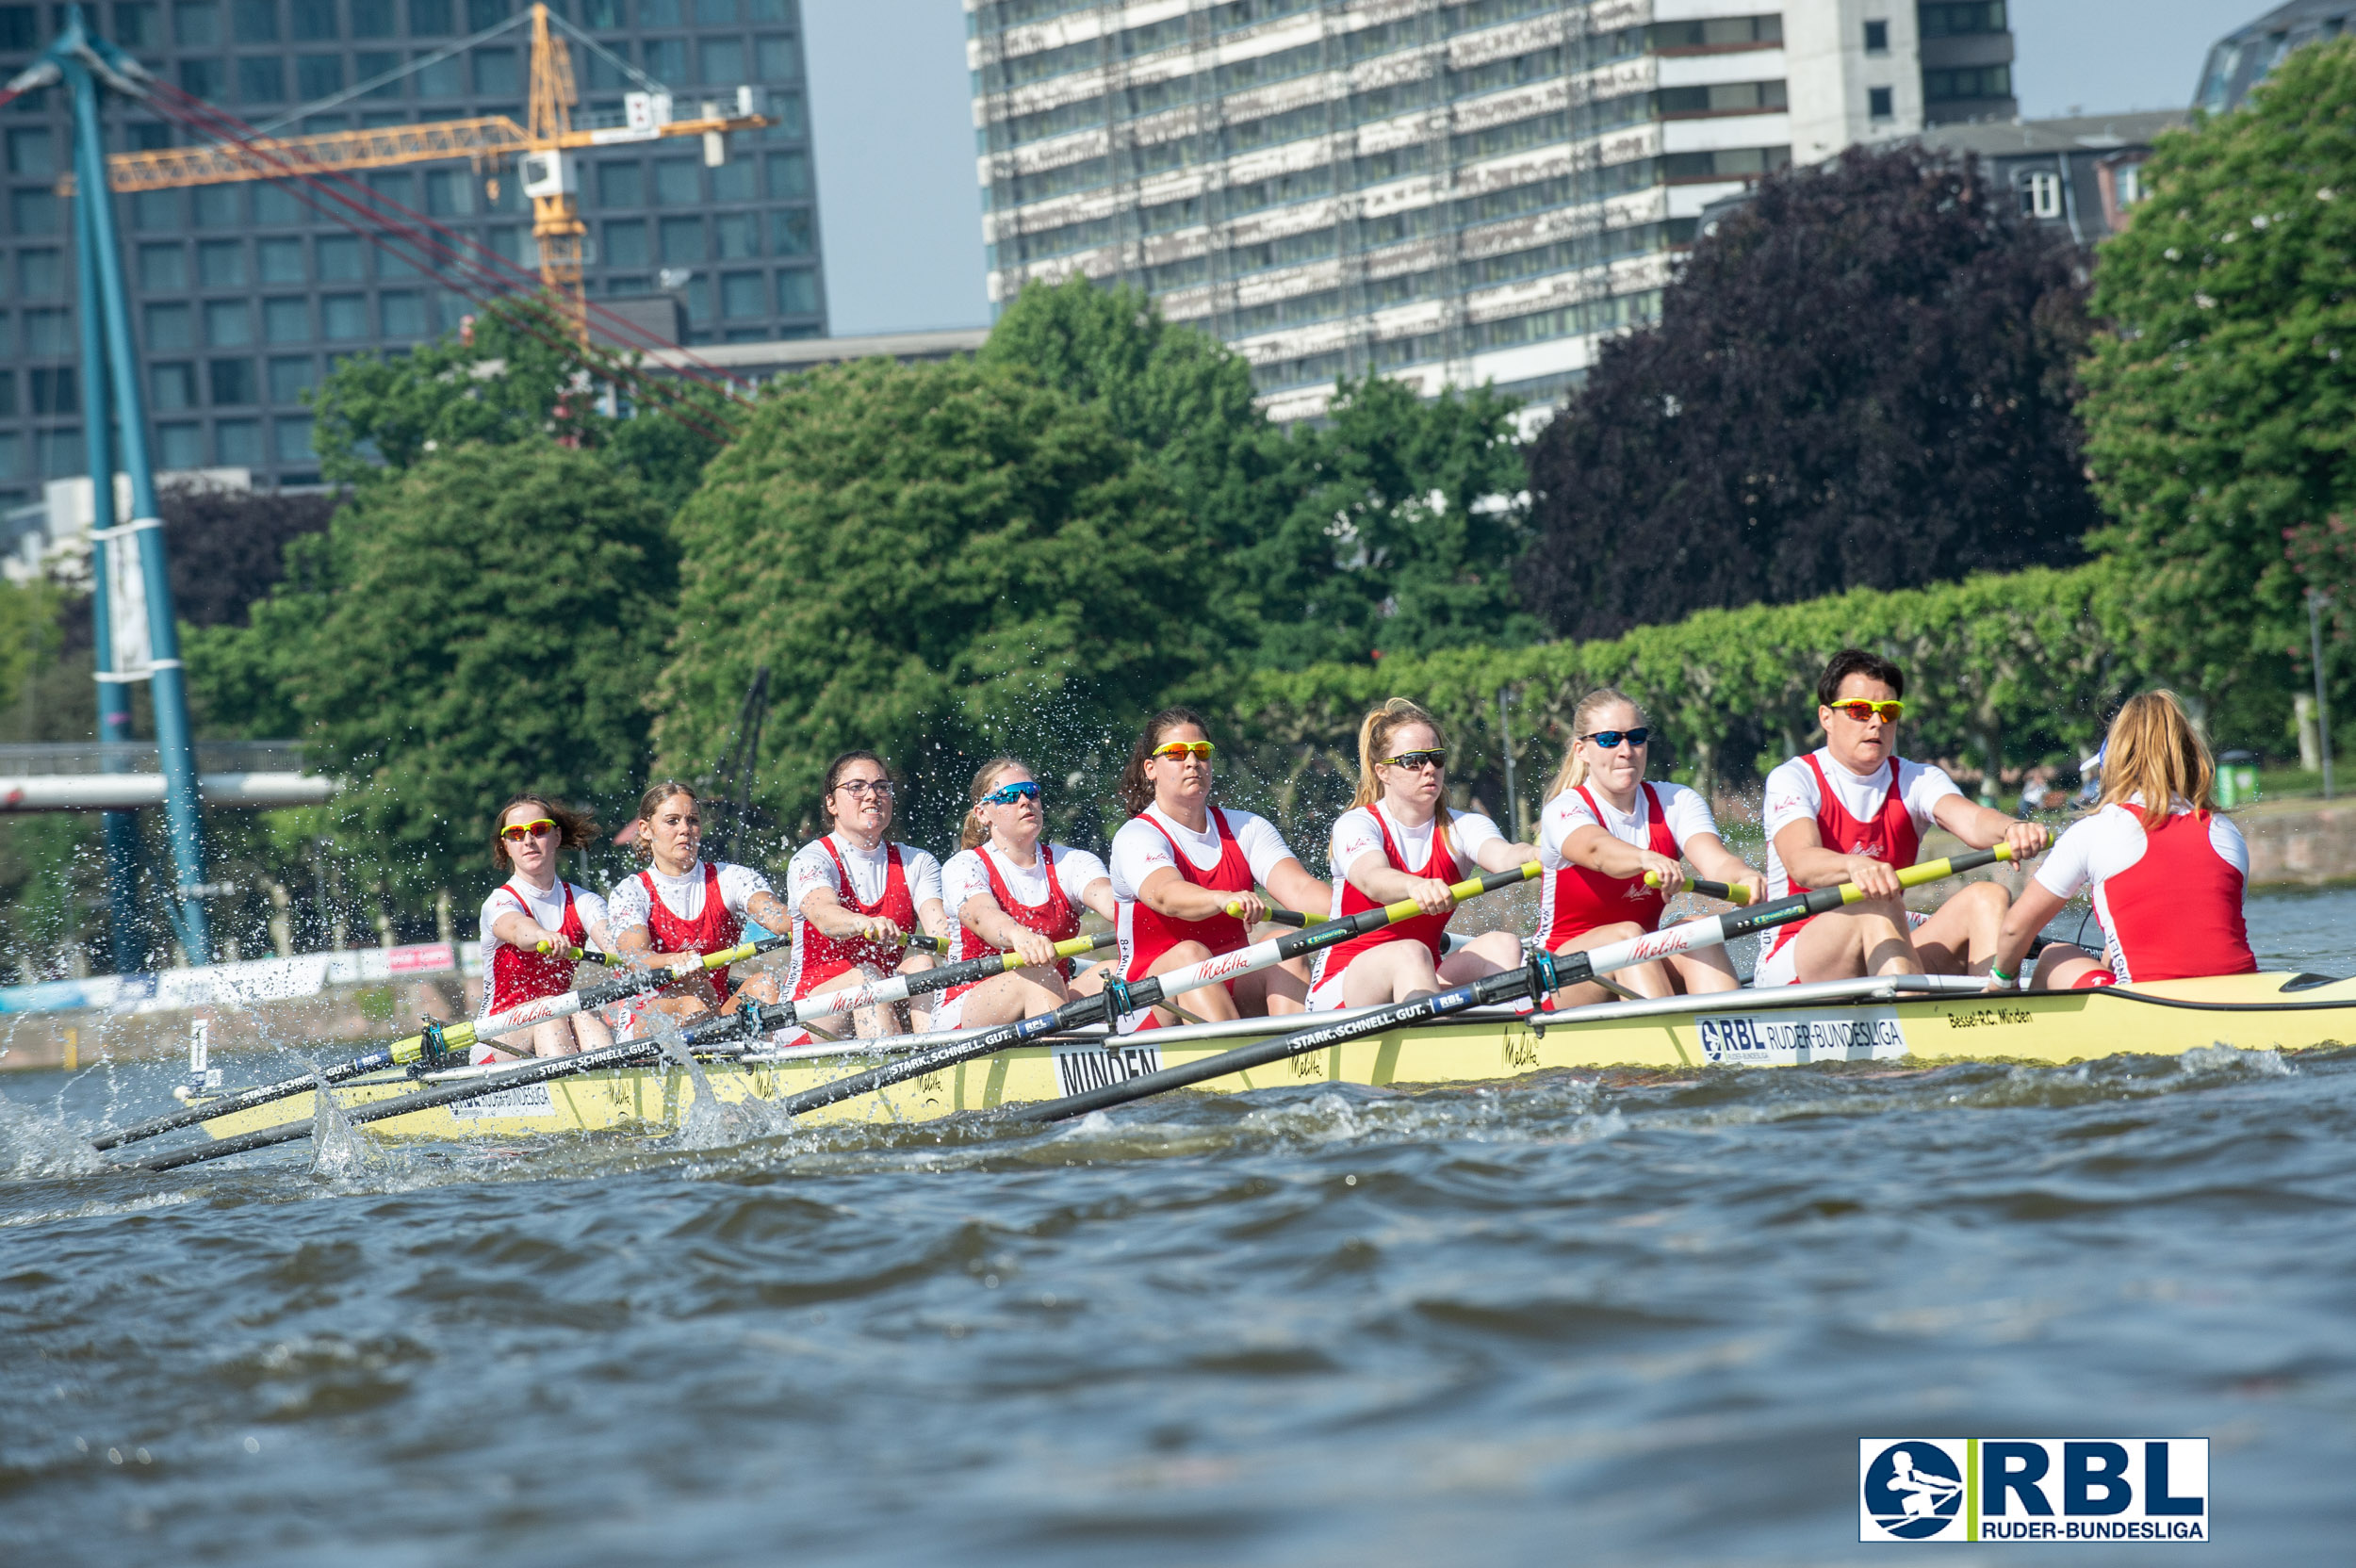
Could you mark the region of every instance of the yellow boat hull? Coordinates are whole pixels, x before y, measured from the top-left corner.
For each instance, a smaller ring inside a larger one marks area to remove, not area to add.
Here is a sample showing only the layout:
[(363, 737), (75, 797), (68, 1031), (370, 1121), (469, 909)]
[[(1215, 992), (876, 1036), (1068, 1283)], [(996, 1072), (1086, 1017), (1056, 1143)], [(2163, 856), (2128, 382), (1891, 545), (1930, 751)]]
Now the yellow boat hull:
[[(1201, 1085), (1223, 1094), (1324, 1082), (1381, 1086), (1493, 1082), (1543, 1071), (1617, 1069), (1694, 1070), (1722, 1066), (1783, 1066), (1832, 1060), (1899, 1060), (1917, 1067), (1967, 1059), (2060, 1065), (2122, 1054), (2172, 1055), (2206, 1046), (2298, 1051), (2356, 1042), (2356, 979), (2323, 982), (2280, 972), (2152, 984), (2127, 991), (1987, 995), (1948, 981), (1945, 990), (1906, 989), (1875, 981), (1603, 1006), (1524, 1019), (1500, 1010), (1403, 1028)], [(1151, 1032), (1115, 1042), (1077, 1037), (1010, 1050), (807, 1114), (799, 1124), (914, 1122), (1054, 1097), (1193, 1060), (1317, 1021), (1297, 1019)], [(689, 1074), (668, 1065), (589, 1072), (368, 1123), (369, 1134), (393, 1140), (513, 1139), (557, 1134), (679, 1128), (698, 1093)], [(871, 1067), (884, 1055), (830, 1049), (751, 1062), (707, 1062), (704, 1075), (719, 1102), (777, 1101)], [(210, 1135), (222, 1138), (310, 1117), (309, 1095), (203, 1122)], [(416, 1080), (388, 1075), (336, 1086), (336, 1101), (348, 1108), (416, 1090)]]

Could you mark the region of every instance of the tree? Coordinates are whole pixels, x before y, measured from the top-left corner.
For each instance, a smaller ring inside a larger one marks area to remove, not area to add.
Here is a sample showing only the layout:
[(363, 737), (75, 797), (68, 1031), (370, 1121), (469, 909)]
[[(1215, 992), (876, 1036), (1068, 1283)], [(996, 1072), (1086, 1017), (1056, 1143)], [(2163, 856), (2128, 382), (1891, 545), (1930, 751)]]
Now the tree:
[(241, 629), (218, 629), (192, 639), (191, 674), (211, 712), (260, 720), (259, 728), (295, 721), (311, 766), (352, 781), (340, 802), (344, 843), (407, 896), (489, 872), (480, 842), (490, 813), (510, 791), (532, 787), (614, 810), (642, 788), (649, 758), (646, 694), (660, 671), (678, 574), (659, 508), (636, 480), (590, 453), (531, 440), (438, 450), (357, 493), (315, 546), (298, 541), (289, 577)]
[(761, 803), (803, 838), (815, 827), (819, 775), (834, 752), (867, 745), (892, 759), (919, 788), (905, 805), (936, 838), (963, 808), (963, 786), (981, 747), (1036, 748), (1042, 766), (1109, 750), (1109, 734), (1203, 661), (1202, 624), (1213, 601), (1200, 541), (1153, 469), (1103, 411), (1022, 375), (968, 360), (909, 368), (876, 359), (777, 382), (674, 523), (683, 551), (679, 630), (658, 694), (664, 766), (692, 778), (726, 750), (742, 694), (758, 666), (772, 668), (773, 714), (762, 734)]
[(298, 537), (322, 532), (340, 498), (334, 495), (237, 491), (196, 485), (167, 488), (158, 498), (164, 525), (174, 610), (181, 620), (197, 628), (242, 623), (249, 605), (284, 578), (286, 547)]
[(2098, 519), (2081, 472), (2080, 435), (2070, 407), (2072, 364), (2086, 335), (2076, 253), (2040, 234), (1972, 168), (1908, 147), (1880, 154), (1854, 148), (1830, 166), (1776, 174), (1697, 247), (1662, 296), (1661, 324), (1607, 343), (1587, 384), (1533, 447), (1530, 474), (1538, 544), (1530, 560), (1528, 603), (1566, 636), (1604, 636), (1706, 608), (1792, 601), (1854, 587), (1888, 589), (2082, 558), (2082, 537)]
[[(314, 442), (330, 482), (357, 485), (408, 467), (429, 453), (473, 442), (498, 445), (549, 437), (598, 451), (617, 467), (636, 474), (657, 503), (668, 510), (690, 494), (734, 415), (715, 393), (678, 380), (649, 387), (631, 355), (576, 344), (566, 324), (536, 299), (496, 302), (467, 328), (390, 358), (353, 357), (342, 363), (317, 392)], [(637, 405), (628, 416), (605, 412), (610, 397), (627, 397), (636, 388)]]
[[(2144, 172), (2151, 190), (2129, 229), (2103, 246), (2092, 306), (2106, 322), (2086, 368), (2088, 447), (2097, 492), (2112, 522), (2095, 540), (2119, 556), (2137, 640), (2157, 672), (2212, 698), (2271, 694), (2305, 652), (2301, 587), (2348, 559), (2328, 534), (2327, 518), (2356, 508), (2356, 43), (2338, 41), (2294, 50), (2242, 109), (2162, 137)], [(2285, 539), (2306, 534), (2303, 577), (2285, 557)]]

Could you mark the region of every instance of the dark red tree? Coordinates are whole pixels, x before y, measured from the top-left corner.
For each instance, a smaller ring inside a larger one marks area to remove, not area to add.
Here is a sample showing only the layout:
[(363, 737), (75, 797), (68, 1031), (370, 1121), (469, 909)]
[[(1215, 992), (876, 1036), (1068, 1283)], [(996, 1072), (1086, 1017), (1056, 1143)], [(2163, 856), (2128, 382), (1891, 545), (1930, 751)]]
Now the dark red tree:
[(327, 493), (279, 493), (174, 486), (160, 493), (157, 502), (165, 531), (174, 609), (180, 619), (197, 627), (245, 623), (248, 604), (267, 594), (286, 574), (286, 545), (303, 535), (323, 532), (341, 497)]
[(1663, 297), (1661, 324), (1607, 343), (1586, 385), (1533, 445), (1530, 460), (1536, 541), (1524, 573), (1526, 602), (1564, 636), (1607, 636), (1710, 607), (1798, 600), (1859, 586), (1892, 588), (2083, 558), (2081, 537), (2097, 520), (2072, 408), (2072, 367), (2086, 340), (2086, 255), (2021, 218), (2013, 198), (1972, 169), (1912, 147), (1876, 154), (1855, 149), (1828, 166), (1776, 174), (1699, 244)]

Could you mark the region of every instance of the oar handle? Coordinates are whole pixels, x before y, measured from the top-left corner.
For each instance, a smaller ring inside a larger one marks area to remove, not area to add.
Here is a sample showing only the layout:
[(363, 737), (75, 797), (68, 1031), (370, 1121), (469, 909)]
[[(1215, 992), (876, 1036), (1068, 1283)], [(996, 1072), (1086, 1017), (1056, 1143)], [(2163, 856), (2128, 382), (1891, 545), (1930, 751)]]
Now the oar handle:
[[(1300, 912), (1272, 906), (1265, 909), (1260, 918), (1262, 922), (1299, 928), (1306, 926), (1310, 922), (1309, 917)], [(1224, 907), (1228, 916), (1240, 918), (1244, 909), (1240, 903), (1232, 901)]]
[(945, 954), (950, 950), (950, 940), (921, 932), (911, 932), (905, 935), (903, 945), (909, 950), (935, 954)]
[[(562, 949), (562, 956), (575, 963), (586, 962), (602, 966), (615, 966), (624, 960), (617, 955), (572, 946)], [(537, 945), (536, 952), (545, 956), (559, 952), (554, 943), (545, 941)]]
[[(1699, 878), (1688, 878), (1683, 885), (1684, 889), (1698, 895), (1742, 906), (1751, 903), (1751, 890), (1746, 887)], [(1658, 873), (1646, 872), (1642, 879), (1646, 887), (1659, 889), (1661, 880)]]

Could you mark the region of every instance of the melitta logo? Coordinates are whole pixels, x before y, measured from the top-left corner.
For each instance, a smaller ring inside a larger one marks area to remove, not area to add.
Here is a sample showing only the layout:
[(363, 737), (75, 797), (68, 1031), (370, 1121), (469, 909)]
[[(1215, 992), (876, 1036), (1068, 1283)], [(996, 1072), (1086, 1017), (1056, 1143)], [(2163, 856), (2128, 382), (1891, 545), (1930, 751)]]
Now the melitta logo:
[(2201, 1438), (2103, 1439), (1860, 1439), (1860, 1541), (2191, 1542), (2207, 1541), (2208, 1441)]

